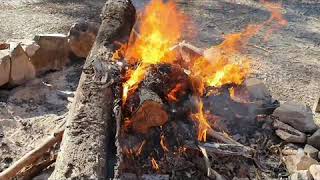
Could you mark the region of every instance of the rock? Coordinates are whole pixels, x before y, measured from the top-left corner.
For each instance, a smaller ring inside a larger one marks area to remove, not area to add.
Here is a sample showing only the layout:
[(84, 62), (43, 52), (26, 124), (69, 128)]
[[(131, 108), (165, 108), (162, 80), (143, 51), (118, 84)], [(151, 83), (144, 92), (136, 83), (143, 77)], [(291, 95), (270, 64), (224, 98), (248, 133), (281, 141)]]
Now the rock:
[(318, 96), (315, 103), (313, 107), (313, 112), (316, 113), (320, 113), (320, 96)]
[(310, 157), (314, 159), (318, 159), (318, 156), (319, 150), (310, 145), (306, 144), (304, 148), (304, 152)]
[(34, 67), (31, 63), (28, 56), (27, 55), (20, 44), (15, 45), (17, 46), (12, 46), (10, 45), (11, 64), (11, 68), (9, 84), (12, 85), (18, 85), (23, 83), (28, 80), (35, 78), (35, 71)]
[(275, 133), (283, 140), (287, 142), (296, 143), (305, 143), (306, 141), (306, 135), (303, 133), (286, 124), (281, 122), (277, 120), (276, 119), (273, 123), (273, 127), (277, 129), (276, 130)]
[(81, 21), (83, 22), (78, 22), (73, 25), (70, 30), (68, 36), (70, 48), (73, 53), (78, 57), (85, 58), (88, 56), (90, 52), (97, 35), (100, 25), (100, 24), (93, 22), (89, 22)]
[(255, 100), (255, 101), (259, 100), (263, 100), (263, 101), (271, 99), (271, 96), (269, 91), (263, 82), (255, 78), (250, 78), (246, 80), (245, 80), (244, 84), (249, 94), (251, 100)]
[(290, 143), (291, 144), (287, 144), (283, 147), (282, 152), (282, 154), (286, 156), (291, 155), (295, 155), (299, 152), (297, 151), (303, 151), (302, 149), (295, 145)]
[(294, 173), (290, 176), (290, 180), (313, 180), (311, 175), (309, 171), (307, 170), (301, 170), (299, 171), (298, 171)]
[(64, 67), (69, 63), (69, 59), (68, 55), (69, 49), (68, 41), (66, 35), (60, 34), (43, 34), (41, 35), (36, 35), (34, 39), (34, 40), (40, 47), (30, 59), (36, 70), (37, 74), (39, 74), (52, 70), (60, 70)]
[(284, 159), (284, 163), (285, 163), (288, 170), (291, 173), (295, 172), (299, 170), (308, 170), (311, 165), (315, 164), (319, 164), (316, 160), (304, 154), (303, 150), (302, 152), (298, 152), (298, 154), (294, 155), (285, 156)]
[(251, 112), (256, 115), (257, 114), (272, 114), (274, 110), (278, 107), (279, 107), (279, 102), (274, 100), (271, 95), (269, 91), (265, 85), (262, 81), (255, 78), (250, 78), (246, 80), (245, 80), (244, 84), (245, 90), (246, 91), (250, 101), (251, 102), (249, 106), (248, 105), (249, 112)]
[(10, 72), (11, 62), (10, 64), (11, 59), (10, 58), (10, 54), (9, 50), (0, 50), (0, 86), (1, 86), (8, 83), (9, 82)]
[(9, 49), (10, 45), (8, 43), (0, 42), (0, 50)]
[(312, 133), (316, 131), (317, 129), (318, 128), (313, 119), (313, 115), (311, 109), (305, 105), (293, 102), (284, 102), (284, 103), (280, 105), (280, 107), (275, 110), (273, 114), (275, 116), (279, 118), (279, 120), (285, 123), (290, 125), (296, 129), (302, 132), (308, 133)]
[(313, 134), (313, 135), (307, 139), (307, 143), (312, 146), (318, 149), (319, 151), (320, 149), (320, 129), (319, 129), (314, 133)]
[(35, 41), (27, 39), (12, 39), (7, 41), (10, 45), (11, 46), (17, 46), (15, 45), (20, 44), (28, 56), (28, 57), (32, 57), (35, 53), (40, 47)]
[(312, 165), (309, 167), (309, 171), (312, 176), (314, 180), (320, 180), (320, 165)]

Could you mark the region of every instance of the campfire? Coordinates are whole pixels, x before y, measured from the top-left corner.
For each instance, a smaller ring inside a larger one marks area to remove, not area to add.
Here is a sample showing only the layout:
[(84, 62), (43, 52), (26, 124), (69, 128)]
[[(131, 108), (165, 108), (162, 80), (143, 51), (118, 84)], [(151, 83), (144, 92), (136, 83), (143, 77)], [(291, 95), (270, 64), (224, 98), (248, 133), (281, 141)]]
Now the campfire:
[[(124, 177), (129, 173), (141, 175), (148, 173), (168, 174), (175, 172), (179, 178), (200, 178), (202, 174), (211, 177), (216, 177), (226, 168), (222, 162), (227, 163), (231, 158), (240, 157), (230, 160), (238, 162), (234, 164), (235, 171), (227, 175), (233, 177), (242, 173), (246, 174), (245, 169), (253, 164), (263, 172), (268, 171), (272, 172), (272, 167), (263, 167), (260, 157), (270, 152), (262, 149), (265, 145), (261, 139), (256, 139), (256, 142), (247, 142), (248, 139), (261, 138), (271, 132), (262, 129), (261, 125), (279, 104), (270, 97), (258, 100), (247, 87), (251, 70), (250, 64), (252, 60), (246, 55), (242, 53), (251, 38), (261, 32), (266, 32), (265, 39), (269, 37), (274, 30), (286, 25), (286, 20), (282, 18), (280, 4), (264, 3), (271, 14), (270, 18), (261, 24), (249, 25), (241, 32), (224, 36), (224, 41), (220, 44), (204, 49), (199, 48), (189, 43), (183, 41), (185, 27), (189, 24), (190, 18), (183, 14), (172, 1), (166, 3), (159, 0), (153, 0), (139, 15), (128, 42), (117, 43), (121, 47), (112, 55), (115, 62), (123, 65), (122, 86), (122, 108), (123, 113), (119, 135), (120, 153), (122, 157), (120, 164), (120, 170)], [(243, 144), (232, 138), (237, 135), (244, 138)], [(199, 165), (203, 171), (199, 172)], [(202, 160), (204, 164), (199, 164)]]
[[(56, 118), (61, 122), (45, 141), (0, 173), (0, 180), (23, 177), (27, 179), (51, 169), (49, 180), (86, 179), (194, 179), (215, 179), (219, 180), (230, 179), (280, 179), (285, 178), (298, 179), (303, 176), (318, 179), (320, 152), (320, 130), (314, 121), (311, 109), (305, 105), (293, 102), (279, 102), (273, 98), (264, 84), (254, 77), (255, 59), (249, 56), (249, 43), (254, 38), (266, 43), (277, 30), (288, 25), (282, 14), (282, 8), (280, 4), (263, 1), (259, 4), (270, 14), (265, 21), (255, 24), (250, 24), (241, 31), (224, 35), (220, 43), (201, 47), (192, 41), (197, 38), (196, 26), (192, 19), (183, 13), (173, 1), (152, 0), (141, 12), (136, 13), (135, 8), (130, 0), (107, 1), (101, 15), (102, 22), (90, 54), (86, 60), (74, 99), (68, 113)], [(320, 103), (317, 102), (313, 112), (319, 112)]]

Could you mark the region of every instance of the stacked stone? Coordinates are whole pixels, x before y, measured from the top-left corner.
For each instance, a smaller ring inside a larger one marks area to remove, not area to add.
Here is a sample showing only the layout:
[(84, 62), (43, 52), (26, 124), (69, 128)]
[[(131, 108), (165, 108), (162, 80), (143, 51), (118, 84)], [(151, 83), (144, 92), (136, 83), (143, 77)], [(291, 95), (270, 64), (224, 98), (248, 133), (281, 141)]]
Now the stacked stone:
[(22, 84), (29, 80), (33, 79), (37, 76), (49, 71), (63, 69), (70, 61), (71, 53), (72, 57), (85, 58), (88, 56), (95, 40), (99, 28), (99, 24), (91, 22), (78, 22), (73, 25), (70, 30), (68, 35), (58, 34), (44, 34), (36, 35), (33, 40), (28, 40), (24, 39), (20, 40), (10, 40), (6, 43), (0, 43), (0, 87), (5, 86), (11, 87)]

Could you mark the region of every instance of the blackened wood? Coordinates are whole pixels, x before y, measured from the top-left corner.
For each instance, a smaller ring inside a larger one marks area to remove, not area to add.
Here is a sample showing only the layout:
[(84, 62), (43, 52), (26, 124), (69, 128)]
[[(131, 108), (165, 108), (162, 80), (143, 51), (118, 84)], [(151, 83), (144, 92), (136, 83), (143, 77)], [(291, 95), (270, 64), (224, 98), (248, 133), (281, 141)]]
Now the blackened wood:
[(129, 35), (135, 20), (135, 9), (130, 0), (108, 0), (102, 12), (102, 23), (99, 30), (96, 41), (90, 54), (86, 61), (82, 75), (76, 92), (75, 99), (69, 113), (67, 120), (67, 124), (62, 143), (61, 151), (58, 156), (54, 171), (49, 180), (84, 179), (106, 179), (106, 159), (110, 149), (110, 131), (115, 132), (116, 126), (114, 122), (115, 120), (113, 112), (115, 96), (113, 92), (119, 85), (119, 76), (118, 72), (120, 68), (112, 60), (112, 55), (115, 50), (114, 41), (121, 40)]

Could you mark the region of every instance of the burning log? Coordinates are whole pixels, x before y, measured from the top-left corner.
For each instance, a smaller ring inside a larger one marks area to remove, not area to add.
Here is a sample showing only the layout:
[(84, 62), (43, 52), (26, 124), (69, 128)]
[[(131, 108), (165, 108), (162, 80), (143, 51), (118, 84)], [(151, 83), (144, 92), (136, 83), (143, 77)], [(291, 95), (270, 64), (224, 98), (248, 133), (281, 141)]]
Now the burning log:
[(166, 112), (163, 108), (161, 104), (158, 103), (153, 101), (147, 100), (148, 101), (144, 101), (144, 102), (135, 114), (133, 115), (132, 120), (132, 129), (136, 132), (145, 134), (148, 132), (149, 128), (154, 127), (162, 126), (164, 124), (168, 121), (168, 116)]
[(106, 2), (102, 15), (102, 23), (96, 41), (84, 67), (75, 97), (75, 100), (67, 118), (67, 124), (62, 143), (61, 151), (58, 156), (54, 171), (50, 178), (51, 180), (78, 179), (103, 179), (107, 176), (113, 177), (113, 174), (107, 174), (106, 166), (108, 153), (113, 153), (111, 151), (112, 139), (116, 131), (116, 127), (113, 115), (115, 96), (114, 90), (120, 87), (113, 82), (117, 82), (119, 75), (119, 66), (112, 61), (112, 55), (115, 50), (113, 42), (124, 38), (128, 36), (135, 21), (135, 9), (130, 0), (116, 0)]

